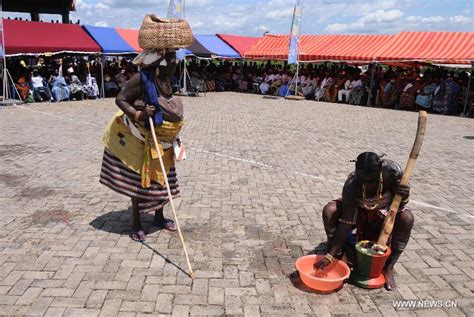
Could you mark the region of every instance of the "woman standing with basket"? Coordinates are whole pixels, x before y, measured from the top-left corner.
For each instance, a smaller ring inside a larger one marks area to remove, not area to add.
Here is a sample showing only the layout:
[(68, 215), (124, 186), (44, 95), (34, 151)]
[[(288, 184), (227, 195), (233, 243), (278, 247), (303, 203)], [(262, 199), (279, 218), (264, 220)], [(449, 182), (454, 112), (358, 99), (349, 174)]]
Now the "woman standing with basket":
[[(180, 148), (179, 133), (184, 123), (183, 105), (180, 99), (172, 95), (171, 78), (177, 66), (176, 49), (186, 47), (192, 44), (194, 40), (191, 30), (187, 21), (179, 19), (161, 19), (153, 15), (147, 15), (144, 19), (139, 34), (139, 45), (145, 50), (134, 59), (133, 63), (139, 67), (141, 71), (130, 78), (116, 98), (116, 104), (121, 110), (116, 113), (109, 124), (103, 138), (105, 147), (101, 173), (100, 182), (115, 191), (131, 198), (133, 213), (131, 238), (136, 241), (144, 242), (146, 234), (140, 220), (141, 214), (154, 212), (154, 226), (176, 232), (177, 226), (173, 221), (164, 217), (163, 208), (170, 200), (165, 185), (166, 181), (161, 169), (159, 160), (163, 161), (172, 197), (179, 197), (179, 189), (175, 167), (175, 148)], [(155, 147), (148, 117), (153, 117), (152, 126), (158, 140), (158, 148)]]

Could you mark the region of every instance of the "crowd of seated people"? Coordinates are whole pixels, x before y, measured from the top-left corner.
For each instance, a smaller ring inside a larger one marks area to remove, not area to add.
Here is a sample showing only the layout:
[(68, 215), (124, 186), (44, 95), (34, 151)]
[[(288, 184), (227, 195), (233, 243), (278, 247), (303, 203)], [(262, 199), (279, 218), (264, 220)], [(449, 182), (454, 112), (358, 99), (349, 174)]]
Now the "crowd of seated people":
[[(80, 58), (56, 58), (46, 59), (42, 58), (28, 60), (29, 67), (24, 59), (18, 58), (9, 62), (9, 70), (15, 79), (15, 86), (12, 90), (13, 95), (25, 102), (38, 102), (49, 101), (56, 102), (73, 100), (96, 99), (101, 96), (102, 83), (101, 78), (102, 71), (99, 60)], [(104, 75), (104, 93), (106, 97), (115, 97), (127, 80), (136, 72), (136, 68), (132, 66), (130, 61), (125, 59), (113, 59), (106, 61), (103, 71)]]
[[(187, 63), (188, 78), (186, 90), (217, 91), (236, 91), (283, 97), (297, 94), (309, 100), (406, 110), (425, 109), (434, 113), (455, 115), (463, 112), (466, 98), (469, 75), (467, 72), (435, 67), (424, 67), (404, 68), (378, 65), (374, 68), (365, 68), (347, 64), (300, 64), (299, 76), (295, 76), (294, 69), (283, 63), (210, 61), (194, 59)], [(28, 59), (28, 66), (23, 58), (10, 58), (9, 69), (16, 81), (16, 89), (21, 99), (30, 102), (96, 99), (104, 93), (105, 97), (115, 97), (130, 77), (138, 71), (129, 58), (112, 58), (105, 61), (102, 71), (100, 58), (69, 57), (57, 58)], [(178, 67), (172, 85), (175, 92), (183, 86), (183, 68)], [(467, 103), (471, 109), (473, 99), (472, 84)], [(104, 76), (104, 87), (102, 87), (102, 72)]]
[[(423, 73), (411, 72), (405, 72), (395, 73), (390, 77), (379, 75), (376, 79), (377, 86), (376, 86), (378, 97), (376, 101), (376, 105), (384, 108), (394, 108), (404, 110), (413, 110), (424, 109), (433, 113), (456, 115), (463, 112), (466, 99), (468, 79), (466, 72), (456, 73), (436, 70)], [(468, 104), (472, 104), (472, 85), (471, 87), (470, 100)]]
[[(284, 64), (245, 62), (243, 64), (226, 62), (193, 61), (189, 64), (188, 69), (192, 80), (202, 80), (205, 84), (207, 91), (237, 91), (284, 97), (297, 94), (309, 100), (377, 107), (406, 110), (412, 110), (425, 109), (433, 113), (456, 115), (463, 112), (466, 98), (469, 76), (467, 72), (435, 67), (427, 67), (405, 68), (377, 65), (373, 70), (370, 66), (365, 68), (344, 64), (300, 64), (299, 76), (295, 77), (294, 71)], [(473, 85), (471, 85), (468, 103), (472, 108)]]

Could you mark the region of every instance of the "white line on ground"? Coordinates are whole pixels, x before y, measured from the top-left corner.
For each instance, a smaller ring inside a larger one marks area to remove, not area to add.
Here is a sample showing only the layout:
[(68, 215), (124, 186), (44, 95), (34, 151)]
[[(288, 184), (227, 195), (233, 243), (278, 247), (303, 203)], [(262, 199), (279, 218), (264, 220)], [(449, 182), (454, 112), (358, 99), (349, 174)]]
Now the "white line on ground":
[[(233, 160), (239, 161), (252, 164), (261, 166), (273, 169), (284, 169), (279, 167), (268, 164), (256, 161), (223, 154), (215, 152), (189, 147), (187, 149), (199, 152), (227, 158)], [(474, 219), (473, 215), (452, 209), (435, 206), (421, 201), (410, 199), (410, 202), (414, 204), (422, 207), (426, 207), (450, 213), (455, 213), (464, 216), (468, 218)], [(301, 172), (292, 170), (286, 170), (293, 174), (302, 176), (318, 180), (334, 183), (342, 186), (345, 184), (342, 182), (325, 178), (324, 177)]]
[[(236, 157), (210, 151), (200, 149), (196, 149), (191, 147), (187, 147), (187, 149), (195, 151), (213, 155), (247, 163), (272, 169), (282, 169), (268, 164), (264, 163), (253, 160)], [(411, 203), (424, 207), (430, 208), (451, 213), (455, 213), (466, 217), (472, 219), (474, 219), (473, 215), (452, 209), (435, 206), (430, 204), (419, 201), (414, 200), (410, 200)], [(98, 126), (98, 124), (90, 122), (82, 121), (75, 119), (53, 114), (46, 112), (32, 109), (17, 105), (13, 105), (15, 107), (49, 116), (55, 117), (89, 125)], [(325, 181), (337, 184), (343, 187), (344, 183), (339, 181), (328, 179), (320, 176), (304, 173), (297, 171), (290, 170), (291, 173), (302, 176), (318, 180)]]
[(35, 110), (31, 108), (24, 107), (19, 105), (14, 105), (14, 107), (15, 107), (30, 111), (43, 114), (49, 116), (55, 117), (71, 121), (95, 126), (99, 126), (95, 123), (94, 123), (78, 120), (74, 118), (70, 118), (63, 116), (53, 114), (37, 110)]
[[(253, 160), (240, 158), (219, 153), (200, 149), (192, 148), (187, 147), (187, 149), (190, 149), (194, 151), (199, 152), (210, 154), (221, 157), (223, 157), (234, 160), (252, 164), (260, 166), (267, 167), (273, 169), (280, 169), (279, 167), (273, 166), (269, 164), (264, 163)], [(323, 177), (300, 172), (296, 171), (290, 171), (291, 173), (319, 180), (327, 181), (330, 182), (335, 183), (341, 186), (345, 184), (338, 181), (330, 180)]]

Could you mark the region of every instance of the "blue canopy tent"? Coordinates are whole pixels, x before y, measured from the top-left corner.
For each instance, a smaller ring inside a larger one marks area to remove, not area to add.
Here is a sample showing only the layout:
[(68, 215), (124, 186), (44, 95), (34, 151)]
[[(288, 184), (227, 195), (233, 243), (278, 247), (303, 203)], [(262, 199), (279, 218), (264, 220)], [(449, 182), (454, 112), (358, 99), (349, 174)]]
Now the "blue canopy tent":
[(192, 55), (203, 58), (212, 58), (235, 59), (240, 59), (241, 55), (230, 46), (216, 35), (195, 35), (195, 43), (191, 46), (187, 48), (186, 53), (188, 55)]
[(127, 43), (114, 28), (104, 27), (100, 27), (87, 25), (83, 25), (83, 27), (87, 32), (97, 43), (102, 49), (104, 54), (117, 54), (132, 53), (136, 53), (136, 50)]
[(104, 27), (100, 27), (87, 25), (83, 25), (84, 30), (87, 32), (102, 49), (103, 55), (101, 66), (102, 88), (102, 97), (105, 97), (104, 84), (104, 76), (103, 72), (105, 55), (124, 54), (130, 54), (137, 53), (135, 49), (126, 42), (114, 28)]

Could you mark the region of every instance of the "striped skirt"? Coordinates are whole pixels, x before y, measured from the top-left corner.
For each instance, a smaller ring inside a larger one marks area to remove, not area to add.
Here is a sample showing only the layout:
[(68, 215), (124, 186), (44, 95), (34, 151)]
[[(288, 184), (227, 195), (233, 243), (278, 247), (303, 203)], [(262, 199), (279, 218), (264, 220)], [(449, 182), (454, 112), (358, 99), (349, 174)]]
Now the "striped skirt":
[[(166, 186), (162, 186), (158, 183), (152, 181), (150, 189), (141, 187), (141, 176), (127, 167), (105, 147), (100, 178), (100, 183), (119, 193), (127, 196), (138, 201), (139, 209), (141, 213), (149, 213), (161, 208), (169, 202)], [(173, 198), (179, 197), (179, 188), (176, 171), (173, 165), (168, 174), (168, 180)]]

